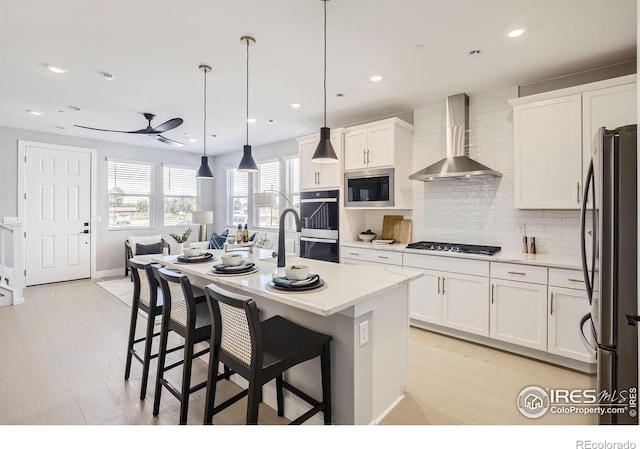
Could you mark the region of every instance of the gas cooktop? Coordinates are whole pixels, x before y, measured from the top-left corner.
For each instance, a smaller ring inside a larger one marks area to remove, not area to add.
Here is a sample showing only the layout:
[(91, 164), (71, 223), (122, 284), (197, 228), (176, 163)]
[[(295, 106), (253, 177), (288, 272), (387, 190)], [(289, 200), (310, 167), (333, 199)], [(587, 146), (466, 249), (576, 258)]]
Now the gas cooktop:
[(474, 245), (451, 243), (421, 241), (419, 242), (409, 243), (406, 248), (409, 249), (430, 250), (435, 251), (446, 251), (456, 253), (487, 255), (492, 255), (500, 251), (502, 247), (490, 246)]

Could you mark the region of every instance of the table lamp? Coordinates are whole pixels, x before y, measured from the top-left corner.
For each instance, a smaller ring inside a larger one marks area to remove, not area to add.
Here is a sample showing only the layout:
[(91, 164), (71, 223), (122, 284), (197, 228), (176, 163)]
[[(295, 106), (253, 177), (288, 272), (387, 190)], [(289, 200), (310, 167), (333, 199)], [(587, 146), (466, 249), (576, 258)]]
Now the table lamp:
[(213, 211), (192, 211), (192, 223), (200, 225), (199, 241), (207, 241), (207, 224), (213, 224)]

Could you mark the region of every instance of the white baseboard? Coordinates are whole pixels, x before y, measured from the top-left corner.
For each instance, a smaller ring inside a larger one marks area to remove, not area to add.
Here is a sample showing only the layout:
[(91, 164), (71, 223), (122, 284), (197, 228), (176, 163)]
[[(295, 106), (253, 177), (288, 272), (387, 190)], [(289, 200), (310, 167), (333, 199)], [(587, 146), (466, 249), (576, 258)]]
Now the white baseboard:
[(103, 270), (94, 272), (92, 276), (92, 279), (96, 279), (103, 278), (119, 276), (124, 276), (124, 268), (117, 268), (119, 269)]
[(374, 419), (370, 424), (371, 425), (378, 425), (396, 406), (404, 399), (405, 395), (403, 394), (402, 394), (394, 401), (391, 404), (387, 409), (383, 411), (381, 415)]

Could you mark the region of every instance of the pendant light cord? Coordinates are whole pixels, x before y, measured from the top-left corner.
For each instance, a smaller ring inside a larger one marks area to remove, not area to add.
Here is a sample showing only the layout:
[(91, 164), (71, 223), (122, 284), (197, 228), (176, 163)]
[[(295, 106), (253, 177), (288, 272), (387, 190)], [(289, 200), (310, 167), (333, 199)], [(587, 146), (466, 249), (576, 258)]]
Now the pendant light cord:
[(326, 56), (327, 52), (326, 51), (327, 46), (326, 31), (326, 26), (327, 22), (326, 11), (327, 0), (323, 0), (324, 6), (324, 74), (323, 78), (324, 84), (324, 127), (326, 127), (326, 122), (327, 100), (326, 75), (326, 66), (327, 68)]
[(206, 68), (203, 70), (204, 74), (204, 109), (203, 114), (204, 118), (203, 137), (203, 154), (206, 158), (206, 140), (207, 118), (207, 72)]
[(249, 132), (249, 121), (248, 123), (249, 115), (249, 47), (250, 43), (248, 38), (246, 41), (246, 71), (247, 75), (246, 80), (246, 138), (247, 146), (249, 143), (249, 138), (248, 140)]

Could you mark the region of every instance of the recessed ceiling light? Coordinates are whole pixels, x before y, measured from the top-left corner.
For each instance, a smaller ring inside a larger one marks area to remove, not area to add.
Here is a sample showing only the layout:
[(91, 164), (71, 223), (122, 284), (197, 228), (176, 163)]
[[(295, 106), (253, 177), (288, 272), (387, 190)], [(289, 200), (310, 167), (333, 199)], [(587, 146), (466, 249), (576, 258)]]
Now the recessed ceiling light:
[(269, 123), (270, 125), (275, 123), (275, 122), (273, 119), (269, 119), (268, 121), (268, 125)]
[(290, 106), (291, 108), (296, 109), (300, 108), (301, 106), (301, 104), (297, 103), (291, 103)]
[(373, 75), (375, 76), (371, 76), (370, 79), (373, 82), (378, 82), (382, 80), (382, 76), (378, 75)]
[(188, 141), (189, 142), (193, 143), (198, 141), (196, 140), (198, 139), (193, 138), (189, 138)]
[(416, 50), (423, 50), (425, 47), (425, 45), (423, 44), (419, 44), (415, 46)]
[(63, 74), (68, 73), (68, 70), (66, 69), (50, 65), (46, 65), (47, 69), (52, 72), (58, 74)]
[(256, 119), (254, 118), (248, 118), (246, 119), (248, 123), (255, 123), (256, 121)]
[(510, 38), (516, 38), (521, 36), (525, 33), (525, 29), (520, 27), (519, 28), (515, 28), (507, 32), (507, 36)]
[(108, 80), (112, 80), (116, 77), (112, 74), (107, 72), (99, 72), (103, 79)]
[(43, 115), (43, 112), (41, 112), (33, 110), (27, 110), (27, 112), (34, 116), (39, 116)]

